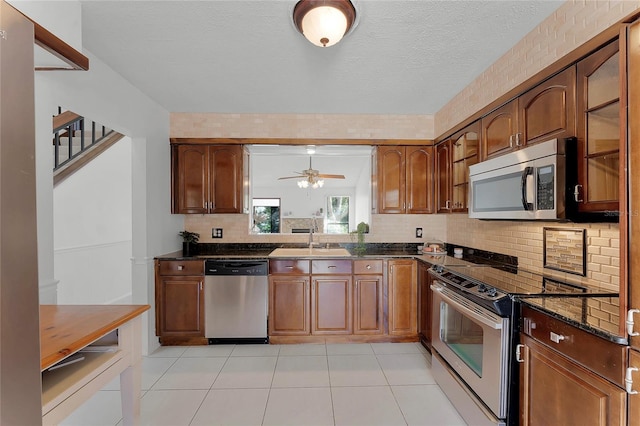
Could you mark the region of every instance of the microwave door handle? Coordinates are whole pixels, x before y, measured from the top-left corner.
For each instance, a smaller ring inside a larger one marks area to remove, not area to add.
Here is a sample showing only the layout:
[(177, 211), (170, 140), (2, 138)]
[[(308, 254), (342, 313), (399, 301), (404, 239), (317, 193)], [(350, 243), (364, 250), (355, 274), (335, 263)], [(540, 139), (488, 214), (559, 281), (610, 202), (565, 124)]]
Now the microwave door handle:
[(524, 169), (522, 173), (521, 184), (521, 198), (523, 207), (525, 211), (533, 211), (533, 203), (528, 203), (527, 190), (527, 176), (533, 176), (534, 168), (529, 166)]

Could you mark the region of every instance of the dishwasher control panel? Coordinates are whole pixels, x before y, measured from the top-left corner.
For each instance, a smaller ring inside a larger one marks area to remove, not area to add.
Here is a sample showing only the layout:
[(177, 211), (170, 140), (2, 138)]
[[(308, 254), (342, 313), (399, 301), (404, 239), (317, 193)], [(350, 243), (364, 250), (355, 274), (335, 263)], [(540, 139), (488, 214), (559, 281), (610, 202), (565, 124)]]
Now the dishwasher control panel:
[(205, 260), (205, 275), (230, 276), (264, 276), (268, 275), (268, 261), (264, 260), (259, 260), (255, 261), (249, 260), (238, 261), (234, 260), (227, 261), (223, 260)]

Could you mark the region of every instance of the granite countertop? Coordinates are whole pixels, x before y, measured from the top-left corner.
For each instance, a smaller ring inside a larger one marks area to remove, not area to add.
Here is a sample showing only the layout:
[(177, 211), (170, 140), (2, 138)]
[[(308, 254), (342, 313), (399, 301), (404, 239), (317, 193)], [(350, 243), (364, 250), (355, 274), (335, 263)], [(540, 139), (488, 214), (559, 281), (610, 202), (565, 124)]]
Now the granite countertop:
[(572, 297), (562, 297), (547, 296), (539, 297), (518, 298), (521, 303), (590, 333), (615, 343), (623, 345), (629, 344), (627, 338), (619, 335), (619, 297), (600, 297), (594, 296)]
[[(209, 259), (268, 259), (270, 253), (277, 248), (283, 247), (302, 248), (307, 246), (292, 244), (198, 244), (198, 249), (193, 256), (187, 257), (183, 256), (182, 251), (178, 251), (161, 255), (155, 257), (155, 259), (166, 260), (186, 260)], [(353, 258), (390, 257), (414, 257), (419, 259), (423, 257), (426, 262), (431, 256), (423, 256), (421, 252), (417, 250), (417, 244), (393, 243), (391, 244), (367, 244), (367, 252), (362, 256), (351, 255)], [(353, 253), (353, 244), (340, 244), (339, 246), (345, 248)], [(311, 255), (309, 258), (318, 258)]]

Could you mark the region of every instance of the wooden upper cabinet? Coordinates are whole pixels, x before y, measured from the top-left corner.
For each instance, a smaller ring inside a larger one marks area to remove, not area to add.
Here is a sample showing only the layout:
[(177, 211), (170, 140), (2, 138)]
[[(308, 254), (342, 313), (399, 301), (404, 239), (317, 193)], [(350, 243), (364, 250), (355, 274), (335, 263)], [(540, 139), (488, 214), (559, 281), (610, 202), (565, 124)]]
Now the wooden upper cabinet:
[(405, 189), (406, 179), (405, 150), (403, 146), (383, 146), (378, 147), (377, 158), (377, 181), (378, 213), (404, 213), (405, 205)]
[(187, 214), (230, 213), (242, 213), (243, 205), (243, 147), (238, 145), (219, 145), (215, 146), (201, 145), (173, 145), (172, 150), (172, 213)]
[[(577, 64), (578, 82), (578, 182), (577, 195), (578, 211), (583, 213), (602, 212), (619, 212), (620, 161), (619, 156), (621, 141), (621, 117), (623, 113), (621, 100), (621, 70), (625, 70), (624, 59), (620, 57), (618, 41), (614, 41), (581, 61)], [(617, 218), (616, 214), (610, 217)]]
[(243, 189), (243, 149), (241, 146), (229, 145), (227, 146), (213, 146), (209, 147), (210, 162), (210, 190), (209, 213), (242, 213)]
[(435, 162), (436, 200), (436, 209), (437, 213), (448, 213), (452, 211), (451, 164), (451, 139), (439, 143), (436, 147)]
[(374, 179), (377, 213), (415, 213), (424, 214), (433, 212), (433, 146), (379, 146), (375, 155), (376, 163)]
[(433, 213), (433, 165), (434, 163), (432, 146), (406, 146), (406, 213), (417, 214), (426, 214)]
[(482, 118), (482, 160), (507, 153), (533, 143), (542, 142), (550, 139), (576, 136), (576, 71), (574, 65), (534, 87), (520, 96), (488, 114)]
[(209, 150), (207, 146), (197, 145), (181, 145), (179, 146), (172, 146), (172, 158), (173, 200), (172, 213), (201, 213), (199, 214), (208, 213), (207, 205), (208, 201), (209, 163), (208, 154)]
[(481, 121), (482, 129), (482, 158), (486, 159), (509, 152), (513, 149), (515, 145), (514, 138), (517, 133), (518, 125), (518, 117), (517, 100), (513, 100), (483, 117)]
[(520, 136), (520, 144), (524, 145), (547, 141), (551, 139), (571, 137), (576, 135), (576, 68), (572, 66), (563, 71), (521, 95), (518, 99), (519, 117), (518, 124)]

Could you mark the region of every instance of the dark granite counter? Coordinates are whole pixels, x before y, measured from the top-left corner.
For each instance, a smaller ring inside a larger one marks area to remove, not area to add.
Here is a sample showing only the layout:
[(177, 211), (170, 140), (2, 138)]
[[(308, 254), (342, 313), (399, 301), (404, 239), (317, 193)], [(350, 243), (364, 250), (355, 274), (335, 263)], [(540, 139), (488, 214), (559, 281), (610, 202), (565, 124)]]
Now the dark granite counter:
[[(194, 251), (192, 248), (193, 255), (189, 257), (184, 257), (182, 251), (178, 251), (158, 256), (155, 259), (168, 260), (209, 259), (266, 259), (273, 250), (283, 247), (300, 248), (306, 247), (305, 245), (295, 244), (259, 244), (247, 243), (229, 244), (217, 244), (206, 243), (197, 245)], [(364, 255), (360, 256), (353, 255), (353, 258), (364, 257), (414, 257), (419, 258), (422, 254), (417, 248), (418, 244), (406, 243), (384, 243), (380, 244), (367, 244), (367, 249)], [(331, 247), (342, 247), (354, 253), (354, 244), (348, 244), (332, 244)]]
[(562, 297), (546, 296), (542, 297), (520, 298), (519, 302), (578, 328), (615, 343), (623, 345), (629, 344), (626, 337), (621, 337), (618, 330), (620, 321), (619, 312), (619, 297), (598, 297), (594, 296), (574, 297)]

